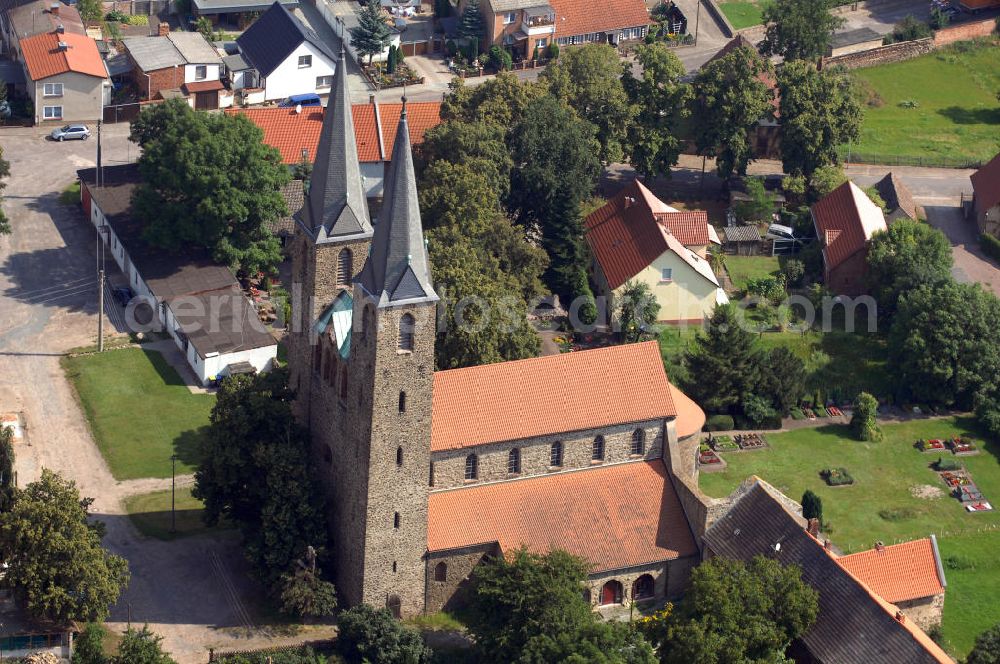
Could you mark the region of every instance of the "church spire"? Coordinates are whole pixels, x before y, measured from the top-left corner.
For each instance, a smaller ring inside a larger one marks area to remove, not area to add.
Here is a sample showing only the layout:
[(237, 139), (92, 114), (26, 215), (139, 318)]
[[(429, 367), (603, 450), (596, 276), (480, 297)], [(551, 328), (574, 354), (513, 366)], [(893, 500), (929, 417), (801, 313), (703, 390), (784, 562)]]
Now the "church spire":
[(405, 95), (384, 190), (383, 207), (374, 234), (371, 252), (358, 280), (367, 293), (377, 299), (379, 308), (403, 304), (434, 302), (439, 299), (432, 286), (423, 235), (407, 118)]
[(373, 234), (364, 187), (361, 176), (348, 87), (345, 51), (342, 45), (331, 92), (325, 114), (307, 196), (304, 206), (297, 217), (317, 243), (367, 238)]

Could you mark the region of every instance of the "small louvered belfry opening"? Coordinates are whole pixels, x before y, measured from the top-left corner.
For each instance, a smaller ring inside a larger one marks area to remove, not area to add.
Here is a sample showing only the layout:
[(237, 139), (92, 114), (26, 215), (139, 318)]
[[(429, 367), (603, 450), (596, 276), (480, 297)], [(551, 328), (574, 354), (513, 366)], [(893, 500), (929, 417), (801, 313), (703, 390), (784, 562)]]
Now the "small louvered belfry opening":
[(352, 274), (352, 268), (353, 258), (351, 250), (346, 248), (341, 250), (338, 257), (337, 274), (337, 281), (339, 285), (350, 285)]
[(399, 336), (398, 347), (400, 351), (412, 351), (414, 347), (414, 336), (415, 320), (411, 314), (405, 314), (400, 318), (399, 331)]

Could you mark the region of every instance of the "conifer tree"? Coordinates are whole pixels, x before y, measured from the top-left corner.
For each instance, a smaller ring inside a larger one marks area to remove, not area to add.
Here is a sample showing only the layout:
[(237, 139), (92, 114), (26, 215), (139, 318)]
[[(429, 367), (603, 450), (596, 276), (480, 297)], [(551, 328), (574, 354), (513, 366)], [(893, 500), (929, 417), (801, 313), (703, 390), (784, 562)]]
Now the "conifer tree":
[(391, 32), (385, 15), (378, 0), (369, 0), (365, 6), (358, 14), (359, 25), (350, 29), (351, 39), (351, 45), (360, 56), (368, 56), (370, 65), (374, 56), (381, 53), (391, 41)]
[(462, 15), (458, 30), (459, 36), (466, 39), (481, 39), (484, 33), (484, 24), (478, 6), (474, 3), (469, 3)]

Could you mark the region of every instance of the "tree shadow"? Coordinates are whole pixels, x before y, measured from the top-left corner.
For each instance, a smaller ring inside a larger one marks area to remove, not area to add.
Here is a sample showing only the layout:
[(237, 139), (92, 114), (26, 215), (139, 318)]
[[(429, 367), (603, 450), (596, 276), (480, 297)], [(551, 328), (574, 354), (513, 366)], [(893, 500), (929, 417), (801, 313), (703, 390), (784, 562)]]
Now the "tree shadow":
[(937, 113), (947, 118), (953, 123), (962, 125), (981, 124), (1000, 124), (1000, 107), (994, 108), (985, 108), (973, 109), (957, 106), (952, 106), (937, 110)]
[(143, 351), (156, 371), (165, 385), (176, 386), (188, 386), (176, 369), (169, 363), (161, 352), (154, 350), (148, 350), (144, 349)]
[(196, 429), (184, 431), (177, 436), (173, 442), (174, 453), (177, 455), (179, 461), (190, 466), (195, 467), (199, 464), (202, 458), (202, 454), (203, 442), (209, 430), (209, 426), (205, 425)]

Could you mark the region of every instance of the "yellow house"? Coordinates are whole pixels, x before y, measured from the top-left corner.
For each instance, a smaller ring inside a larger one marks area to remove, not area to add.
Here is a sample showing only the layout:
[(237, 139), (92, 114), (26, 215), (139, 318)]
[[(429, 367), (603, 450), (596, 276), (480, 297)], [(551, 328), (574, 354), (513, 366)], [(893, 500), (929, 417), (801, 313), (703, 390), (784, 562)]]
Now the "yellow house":
[(605, 205), (588, 216), (584, 222), (586, 238), (594, 259), (593, 276), (602, 296), (614, 298), (630, 280), (646, 283), (660, 306), (659, 321), (669, 323), (699, 323), (713, 311), (715, 305), (729, 302), (706, 258), (709, 244), (720, 242), (704, 211), (679, 211), (663, 203), (636, 180), (629, 184)]

